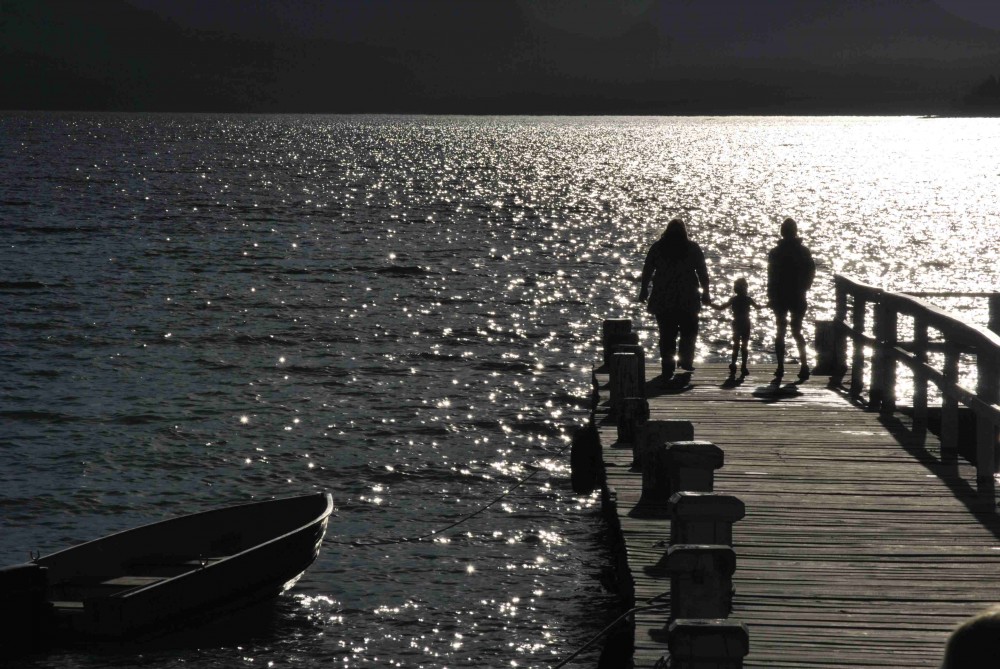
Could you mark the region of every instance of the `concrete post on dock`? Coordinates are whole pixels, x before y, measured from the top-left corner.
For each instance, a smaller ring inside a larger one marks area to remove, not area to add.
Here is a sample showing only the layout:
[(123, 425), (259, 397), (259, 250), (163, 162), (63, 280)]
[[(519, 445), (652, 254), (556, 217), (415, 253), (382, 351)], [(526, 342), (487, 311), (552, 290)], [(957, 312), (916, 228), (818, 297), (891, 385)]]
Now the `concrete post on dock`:
[(733, 577), (736, 567), (736, 554), (731, 547), (722, 545), (678, 544), (670, 547), (657, 569), (670, 574), (670, 621), (681, 618), (706, 619), (718, 619), (727, 618), (732, 610), (733, 592)]
[(635, 453), (639, 435), (645, 433), (645, 424), (649, 420), (650, 412), (648, 399), (642, 397), (625, 397), (622, 401), (621, 409), (617, 419), (617, 435), (619, 444), (633, 444), (633, 455)]
[(745, 517), (745, 505), (738, 497), (702, 492), (679, 491), (673, 494), (668, 504), (668, 511), (671, 521), (671, 544), (698, 544), (733, 545), (733, 525)]
[(610, 362), (609, 387), (609, 405), (608, 418), (617, 419), (621, 414), (623, 402), (626, 397), (642, 397), (643, 390), (640, 386), (639, 379), (641, 360), (634, 352), (616, 352), (611, 355)]
[[(639, 343), (628, 343), (626, 344), (620, 344), (615, 347), (614, 352), (629, 353), (635, 354), (637, 358), (636, 368), (636, 372), (638, 392), (635, 396), (642, 397), (646, 397), (645, 350)], [(638, 336), (633, 333), (630, 337), (635, 338)]]
[(694, 434), (690, 421), (678, 420), (663, 421), (659, 420), (650, 420), (645, 423), (641, 432), (633, 449), (633, 465), (638, 464), (642, 474), (642, 489), (640, 498), (632, 510), (632, 515), (639, 517), (668, 517), (667, 505), (671, 495), (672, 476), (670, 471), (671, 461), (668, 455), (674, 439)]
[(721, 448), (709, 441), (679, 441), (672, 443), (667, 453), (667, 464), (669, 471), (671, 491), (711, 492), (714, 488), (714, 472), (724, 465), (724, 454)]
[(606, 366), (610, 365), (611, 357), (615, 351), (617, 346), (625, 344), (638, 344), (638, 338), (637, 334), (632, 332), (632, 323), (631, 319), (623, 318), (614, 318), (610, 319), (605, 319), (602, 324), (602, 336), (603, 362)]
[(698, 441), (677, 441), (666, 444), (652, 444), (642, 452), (642, 492), (639, 500), (633, 509), (632, 515), (639, 517), (669, 517), (668, 505), (672, 494), (679, 491), (712, 492), (714, 484), (714, 471), (722, 467), (724, 459), (722, 450), (710, 442)]
[(668, 631), (668, 646), (670, 654), (670, 669), (742, 669), (744, 659), (749, 653), (749, 633), (746, 624), (725, 620), (709, 620), (677, 619), (670, 624)]
[[(694, 439), (694, 432), (692, 423), (687, 420), (674, 419), (647, 420), (637, 425), (636, 439), (633, 443), (633, 455), (632, 468), (641, 470), (643, 460), (646, 452), (656, 448), (665, 448), (670, 442), (689, 441)], [(664, 501), (670, 500), (668, 496)]]

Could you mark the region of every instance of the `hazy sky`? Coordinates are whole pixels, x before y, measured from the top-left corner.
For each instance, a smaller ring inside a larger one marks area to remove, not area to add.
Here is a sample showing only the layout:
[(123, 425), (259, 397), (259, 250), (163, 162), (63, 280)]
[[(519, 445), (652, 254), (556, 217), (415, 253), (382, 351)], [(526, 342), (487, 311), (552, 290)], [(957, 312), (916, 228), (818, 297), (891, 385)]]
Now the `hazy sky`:
[(934, 0), (938, 5), (955, 15), (981, 25), (995, 29), (1000, 30), (1000, 3), (995, 0)]
[(643, 113), (848, 111), (897, 113), (937, 111), (992, 74), (1000, 74), (1000, 0), (3, 0), (0, 4), (0, 108), (44, 108), (235, 111), (361, 111)]

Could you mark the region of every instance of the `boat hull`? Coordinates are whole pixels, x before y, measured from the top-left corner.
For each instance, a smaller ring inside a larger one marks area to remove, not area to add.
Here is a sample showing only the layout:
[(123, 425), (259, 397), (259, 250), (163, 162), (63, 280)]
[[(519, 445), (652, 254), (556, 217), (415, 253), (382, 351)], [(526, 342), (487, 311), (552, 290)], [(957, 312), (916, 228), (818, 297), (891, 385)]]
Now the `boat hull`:
[(333, 505), (330, 495), (322, 493), (234, 506), (176, 518), (122, 532), (37, 559), (34, 564), (46, 570), (46, 597), (52, 629), (78, 636), (105, 638), (118, 638), (181, 627), (195, 618), (215, 612), (239, 608), (279, 594), (297, 580), (318, 556)]

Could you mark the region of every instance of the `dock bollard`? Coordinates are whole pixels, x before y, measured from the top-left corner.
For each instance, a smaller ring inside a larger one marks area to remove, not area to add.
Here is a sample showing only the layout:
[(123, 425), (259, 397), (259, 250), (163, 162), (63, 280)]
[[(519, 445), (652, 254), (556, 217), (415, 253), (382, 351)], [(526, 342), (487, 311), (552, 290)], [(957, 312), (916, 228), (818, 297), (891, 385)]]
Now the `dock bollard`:
[(671, 496), (669, 464), (667, 458), (669, 443), (654, 442), (643, 448), (641, 475), (642, 479), (642, 487), (640, 498), (629, 514), (635, 517), (658, 518), (668, 518), (667, 504)]
[(733, 591), (733, 577), (736, 567), (736, 556), (734, 550), (728, 546), (701, 544), (679, 544), (670, 547), (665, 557), (651, 572), (669, 573), (670, 577), (670, 620), (681, 618), (703, 618), (712, 619), (728, 617), (732, 609)]
[(702, 492), (680, 491), (671, 496), (668, 506), (671, 522), (671, 544), (711, 544), (733, 546), (733, 525), (745, 516), (745, 505), (741, 500), (733, 496)]
[(646, 397), (645, 387), (646, 383), (645, 368), (645, 349), (638, 342), (638, 335), (632, 332), (629, 336), (636, 341), (633, 343), (621, 344), (615, 347), (614, 352), (629, 353), (634, 353), (638, 359), (636, 372), (638, 392), (635, 396), (642, 397)]
[(749, 653), (749, 633), (746, 625), (738, 622), (718, 619), (676, 619), (669, 625), (667, 639), (672, 669), (701, 669), (708, 666), (714, 669), (742, 669), (744, 659)]
[(623, 318), (605, 319), (602, 324), (602, 337), (603, 359), (605, 365), (609, 365), (615, 346), (632, 342), (631, 333), (632, 323), (631, 319)]
[(608, 416), (615, 419), (620, 415), (622, 402), (625, 397), (641, 397), (641, 391), (638, 385), (639, 359), (635, 353), (618, 352), (611, 355), (611, 359), (609, 379), (610, 391)]
[(693, 425), (690, 421), (677, 419), (658, 419), (654, 420), (648, 420), (638, 425), (636, 439), (633, 443), (633, 458), (632, 467), (641, 469), (644, 451), (652, 447), (678, 441), (689, 441), (694, 439)]
[(708, 441), (679, 441), (671, 444), (666, 455), (670, 478), (670, 487), (672, 492), (689, 491), (711, 492), (714, 487), (714, 471), (724, 465), (724, 454), (721, 448)]
[(571, 471), (571, 485), (574, 492), (578, 494), (590, 494), (599, 484), (599, 478), (602, 467), (602, 459), (600, 438), (596, 427), (592, 421), (584, 426), (577, 428), (572, 437), (570, 457)]
[(641, 465), (642, 487), (640, 498), (630, 513), (633, 517), (662, 518), (669, 518), (668, 504), (673, 490), (673, 477), (671, 460), (669, 454), (674, 442), (664, 441), (664, 436), (674, 431), (694, 432), (688, 421), (647, 421), (645, 428), (646, 432), (641, 438)]
[(619, 443), (628, 444), (633, 444), (633, 460), (636, 441), (643, 428), (644, 423), (648, 421), (650, 413), (648, 400), (642, 397), (625, 397), (622, 401), (621, 408), (617, 420), (617, 435)]

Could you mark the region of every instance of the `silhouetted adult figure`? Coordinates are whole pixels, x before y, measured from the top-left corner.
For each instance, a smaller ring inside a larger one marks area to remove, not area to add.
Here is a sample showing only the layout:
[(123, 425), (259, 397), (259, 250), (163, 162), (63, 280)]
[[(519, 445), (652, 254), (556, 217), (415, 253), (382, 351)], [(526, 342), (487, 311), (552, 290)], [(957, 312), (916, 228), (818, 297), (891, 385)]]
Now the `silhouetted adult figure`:
[(807, 309), (806, 295), (812, 284), (815, 274), (815, 264), (811, 254), (798, 236), (796, 221), (787, 217), (780, 227), (781, 240), (768, 254), (768, 281), (767, 290), (770, 306), (775, 314), (776, 328), (775, 353), (778, 363), (775, 377), (781, 378), (784, 374), (785, 350), (785, 339), (789, 323), (798, 349), (800, 365), (799, 378), (805, 381), (810, 374), (806, 353), (806, 344), (802, 331), (803, 320)]
[(1000, 666), (1000, 607), (993, 607), (960, 624), (951, 634), (947, 643), (941, 669), (977, 669)]
[(709, 279), (704, 255), (699, 245), (689, 239), (683, 220), (675, 219), (669, 222), (661, 237), (650, 247), (643, 267), (638, 302), (648, 302), (647, 308), (655, 316), (658, 327), (663, 379), (669, 379), (675, 372), (675, 352), (682, 372), (677, 379), (686, 380), (692, 371), (701, 304), (710, 305)]

